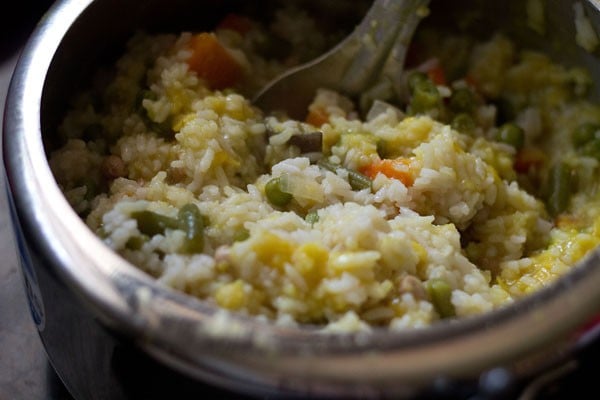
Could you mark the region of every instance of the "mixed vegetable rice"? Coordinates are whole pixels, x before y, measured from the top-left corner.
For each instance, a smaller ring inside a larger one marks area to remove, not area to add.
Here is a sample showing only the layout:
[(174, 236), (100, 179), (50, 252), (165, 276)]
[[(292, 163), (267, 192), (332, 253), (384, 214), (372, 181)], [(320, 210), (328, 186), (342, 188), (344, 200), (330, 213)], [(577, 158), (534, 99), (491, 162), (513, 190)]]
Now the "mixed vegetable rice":
[(600, 198), (597, 191), (600, 154), (600, 107), (585, 100), (592, 81), (584, 71), (555, 64), (545, 55), (519, 47), (499, 32), (481, 43), (466, 37), (437, 36), (426, 30), (418, 31), (405, 70), (399, 76), (400, 90), (382, 90), (383, 81), (360, 99), (351, 99), (324, 87), (317, 92), (304, 121), (292, 120), (280, 113), (266, 115), (249, 101), (255, 91), (283, 70), (323, 52), (342, 38), (337, 32), (321, 33), (312, 17), (300, 10), (284, 9), (268, 24), (230, 13), (210, 32), (150, 35), (140, 32), (129, 41), (127, 50), (110, 72), (104, 72), (91, 89), (79, 95), (58, 130), (64, 142), (50, 154), (50, 167), (71, 205), (109, 247), (165, 285), (226, 309), (287, 325), (312, 324), (330, 331), (366, 330), (378, 325), (394, 330), (429, 326), (439, 320), (466, 317), (505, 306), (543, 287), (564, 274), (600, 242)]

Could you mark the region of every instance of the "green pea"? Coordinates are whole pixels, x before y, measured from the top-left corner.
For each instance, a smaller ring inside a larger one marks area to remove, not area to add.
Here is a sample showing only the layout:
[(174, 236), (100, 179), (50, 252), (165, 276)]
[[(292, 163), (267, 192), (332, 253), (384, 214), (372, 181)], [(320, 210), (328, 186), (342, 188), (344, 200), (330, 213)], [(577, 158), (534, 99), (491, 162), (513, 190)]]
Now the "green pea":
[(469, 114), (465, 113), (461, 113), (456, 115), (453, 119), (451, 123), (451, 127), (455, 130), (461, 133), (468, 134), (473, 134), (476, 127), (476, 124), (473, 118)]
[(415, 85), (410, 102), (409, 108), (410, 114), (418, 114), (427, 112), (438, 108), (441, 103), (441, 96), (435, 84), (431, 80), (427, 79), (420, 82)]
[(141, 211), (136, 211), (131, 214), (131, 217), (137, 221), (138, 230), (142, 233), (151, 237), (157, 234), (163, 234), (167, 228), (174, 229), (179, 229), (179, 223), (177, 219), (172, 218), (147, 210), (143, 210)]
[(551, 167), (548, 173), (547, 182), (547, 194), (546, 203), (549, 214), (555, 216), (566, 210), (570, 200), (572, 188), (572, 170), (565, 162), (558, 162)]
[(593, 123), (583, 123), (576, 128), (573, 132), (571, 138), (573, 143), (576, 148), (580, 148), (593, 140), (596, 136), (596, 132), (600, 131), (600, 125)]
[(429, 80), (429, 78), (426, 73), (419, 71), (412, 71), (408, 76), (407, 80), (408, 86), (410, 91), (413, 92), (417, 86), (424, 82)]
[(470, 113), (474, 109), (475, 105), (475, 97), (473, 93), (470, 89), (466, 88), (460, 88), (454, 90), (450, 97), (449, 102), (449, 106), (451, 110), (457, 113)]
[(184, 253), (197, 253), (202, 252), (204, 245), (204, 219), (198, 208), (195, 204), (190, 203), (185, 205), (179, 210), (178, 215), (179, 226), (185, 233), (185, 238), (181, 250)]
[(506, 123), (499, 127), (497, 132), (495, 138), (498, 142), (501, 142), (512, 146), (518, 150), (522, 149), (525, 143), (525, 134), (522, 128), (514, 123)]
[(292, 194), (288, 193), (284, 191), (284, 183), (281, 176), (269, 180), (265, 186), (265, 194), (268, 201), (272, 204), (276, 206), (283, 207), (290, 203), (293, 197)]
[(315, 211), (311, 211), (313, 212), (309, 212), (305, 217), (305, 221), (310, 224), (312, 225), (317, 222), (319, 221), (319, 216), (317, 212)]
[(426, 284), (426, 288), (432, 303), (439, 315), (443, 318), (452, 317), (456, 315), (454, 307), (451, 301), (452, 290), (449, 284), (445, 281), (441, 279), (430, 279)]
[(249, 238), (250, 237), (250, 233), (247, 229), (243, 228), (239, 229), (241, 230), (236, 231), (233, 237), (233, 240), (237, 242), (239, 241), (243, 241)]

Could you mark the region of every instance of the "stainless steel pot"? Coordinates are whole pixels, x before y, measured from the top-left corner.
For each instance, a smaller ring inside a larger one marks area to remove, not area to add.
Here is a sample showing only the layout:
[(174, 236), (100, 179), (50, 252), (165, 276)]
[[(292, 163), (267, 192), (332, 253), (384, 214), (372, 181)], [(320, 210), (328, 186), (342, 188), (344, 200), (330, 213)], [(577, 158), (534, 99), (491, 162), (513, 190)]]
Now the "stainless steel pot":
[[(229, 9), (249, 5), (242, 1), (66, 0), (58, 1), (43, 18), (24, 49), (14, 74), (5, 110), (3, 148), (14, 225), (31, 312), (52, 364), (76, 399), (158, 398), (158, 394), (175, 389), (186, 396), (206, 391), (205, 382), (231, 392), (278, 397), (382, 397), (405, 398), (457, 389), (457, 396), (477, 392), (478, 382), (508, 379), (515, 384), (559, 363), (600, 332), (599, 326), (581, 330), (600, 310), (600, 252), (595, 252), (558, 282), (510, 307), (477, 317), (433, 326), (424, 330), (395, 333), (375, 331), (371, 334), (321, 335), (308, 328), (285, 329), (242, 317), (223, 318), (220, 312), (200, 301), (161, 286), (107, 248), (71, 209), (51, 174), (46, 156), (53, 143), (53, 137), (70, 95), (83, 86), (97, 64), (115, 59), (126, 38), (136, 29), (175, 30), (207, 28)], [(572, 1), (545, 1), (546, 33), (544, 37), (528, 29), (524, 15), (527, 1), (491, 2), (475, 1), (432, 2), (433, 16), (440, 15), (454, 27), (454, 16), (483, 10), (471, 27), (478, 33), (504, 28), (527, 44), (545, 49), (562, 61), (589, 67), (596, 82), (600, 82), (600, 60), (575, 44)], [(349, 25), (357, 20), (358, 2), (299, 2), (304, 6), (321, 6), (334, 17), (346, 14)], [(600, 29), (600, 11), (596, 1), (582, 1), (595, 27)], [(272, 2), (255, 2), (255, 6), (268, 10)], [(599, 89), (593, 95), (600, 98)]]

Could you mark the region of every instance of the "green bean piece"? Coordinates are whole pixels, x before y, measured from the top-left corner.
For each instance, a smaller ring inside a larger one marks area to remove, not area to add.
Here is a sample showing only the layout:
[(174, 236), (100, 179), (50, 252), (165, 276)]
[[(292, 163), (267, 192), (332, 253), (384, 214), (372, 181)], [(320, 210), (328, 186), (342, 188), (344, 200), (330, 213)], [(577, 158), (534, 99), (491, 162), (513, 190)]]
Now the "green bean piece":
[(357, 171), (348, 169), (348, 181), (352, 189), (356, 191), (366, 189), (371, 189), (372, 185), (372, 182), (370, 178)]
[(461, 133), (470, 135), (474, 133), (476, 126), (476, 124), (474, 120), (469, 114), (465, 113), (458, 113), (453, 119), (451, 123), (451, 127), (455, 130)]
[(451, 302), (451, 298), (452, 290), (449, 284), (445, 281), (441, 279), (431, 279), (426, 283), (426, 288), (432, 303), (439, 315), (443, 318), (447, 318), (456, 316), (454, 306)]
[(474, 108), (476, 103), (474, 94), (470, 89), (466, 88), (459, 88), (454, 90), (450, 97), (449, 102), (449, 106), (451, 110), (457, 113), (470, 113)]
[(427, 112), (437, 108), (441, 102), (441, 96), (435, 84), (429, 79), (416, 83), (412, 95), (410, 102), (409, 109), (412, 114), (418, 114)]
[(572, 170), (565, 162), (558, 162), (551, 167), (548, 174), (547, 187), (547, 198), (546, 203), (548, 211), (552, 216), (556, 216), (567, 209), (570, 200), (572, 188)]
[(148, 210), (142, 210), (140, 211), (136, 211), (131, 214), (131, 217), (137, 221), (138, 230), (142, 233), (151, 237), (157, 234), (163, 234), (167, 228), (174, 229), (179, 229), (179, 224), (177, 220)]
[(141, 235), (137, 236), (133, 236), (129, 238), (125, 245), (126, 248), (132, 250), (140, 250), (144, 244), (145, 243), (149, 240), (148, 236), (144, 235)]
[(525, 134), (522, 128), (514, 123), (506, 123), (498, 128), (495, 139), (500, 142), (513, 146), (514, 148), (518, 150), (522, 149), (525, 143)]
[(600, 132), (600, 125), (593, 123), (583, 123), (576, 128), (573, 132), (571, 137), (573, 145), (577, 148), (582, 148), (588, 143), (592, 141), (596, 136), (596, 132)]
[(270, 179), (265, 186), (265, 194), (268, 201), (272, 204), (276, 206), (283, 207), (290, 203), (293, 197), (292, 194), (288, 193), (284, 191), (284, 183), (282, 180), (281, 176)]
[(360, 190), (370, 188), (372, 187), (372, 182), (370, 178), (362, 174), (357, 171), (345, 168), (341, 166), (333, 164), (330, 162), (323, 159), (318, 161), (318, 165), (322, 168), (337, 174), (337, 170), (340, 169), (346, 171), (348, 178), (348, 182), (353, 190)]
[(198, 208), (195, 204), (189, 203), (181, 208), (178, 213), (178, 219), (180, 227), (185, 233), (185, 239), (181, 249), (182, 253), (198, 253), (202, 252), (204, 245), (204, 219)]
[(317, 212), (315, 211), (311, 211), (313, 212), (309, 212), (305, 217), (305, 221), (310, 224), (312, 225), (317, 222), (319, 221), (319, 216)]
[(322, 159), (318, 161), (317, 165), (322, 168), (331, 172), (336, 173), (337, 169), (342, 168), (341, 166), (337, 165), (325, 160), (326, 159)]

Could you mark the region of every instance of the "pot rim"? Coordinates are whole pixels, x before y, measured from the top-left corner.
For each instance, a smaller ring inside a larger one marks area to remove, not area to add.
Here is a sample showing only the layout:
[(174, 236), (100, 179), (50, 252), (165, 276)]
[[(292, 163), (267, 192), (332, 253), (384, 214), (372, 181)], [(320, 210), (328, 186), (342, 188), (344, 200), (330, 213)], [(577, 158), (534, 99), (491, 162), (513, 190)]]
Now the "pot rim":
[(430, 379), (442, 373), (458, 376), (475, 376), (484, 370), (549, 351), (553, 353), (564, 351), (559, 342), (572, 342), (572, 333), (600, 310), (600, 252), (596, 249), (569, 273), (549, 286), (509, 306), (474, 317), (438, 323), (426, 329), (391, 332), (377, 327), (372, 333), (320, 334), (310, 327), (286, 328), (241, 316), (229, 315), (194, 298), (164, 287), (113, 252), (90, 230), (66, 201), (49, 168), (41, 133), (41, 105), (48, 71), (61, 42), (72, 25), (94, 0), (63, 0), (54, 4), (36, 28), (21, 55), (12, 78), (5, 109), (3, 151), (9, 194), (15, 204), (17, 216), (15, 221), (26, 233), (32, 249), (46, 259), (54, 272), (111, 328), (134, 338), (160, 357), (193, 373), (209, 369), (245, 380), (273, 383), (285, 376), (305, 377), (322, 382), (369, 383)]

